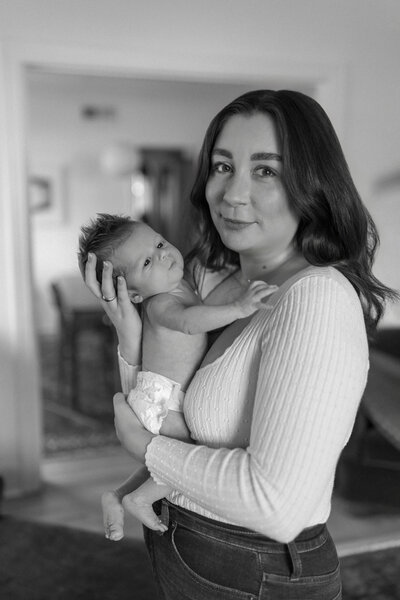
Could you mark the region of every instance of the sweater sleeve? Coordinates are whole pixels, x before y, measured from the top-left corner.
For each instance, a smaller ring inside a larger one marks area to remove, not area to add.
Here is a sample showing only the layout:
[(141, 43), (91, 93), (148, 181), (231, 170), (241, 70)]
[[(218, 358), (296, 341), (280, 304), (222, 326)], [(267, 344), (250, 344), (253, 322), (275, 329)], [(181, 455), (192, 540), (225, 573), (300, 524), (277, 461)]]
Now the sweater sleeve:
[(122, 356), (118, 346), (118, 352), (117, 350), (121, 384), (122, 390), (124, 394), (129, 394), (130, 390), (134, 388), (136, 384), (137, 376), (138, 372), (140, 371), (141, 367), (137, 365), (133, 366), (126, 362), (126, 361)]
[(155, 479), (172, 487), (205, 509), (231, 522), (260, 532), (281, 542), (291, 541), (313, 521), (313, 515), (318, 514), (318, 506), (331, 495), (336, 465), (341, 451), (351, 433), (357, 409), (365, 386), (368, 367), (368, 351), (361, 309), (355, 294), (335, 279), (308, 277), (295, 283), (273, 310), (263, 333), (261, 352), (249, 447), (232, 449), (194, 446), (160, 436), (153, 439), (147, 448), (146, 465)]

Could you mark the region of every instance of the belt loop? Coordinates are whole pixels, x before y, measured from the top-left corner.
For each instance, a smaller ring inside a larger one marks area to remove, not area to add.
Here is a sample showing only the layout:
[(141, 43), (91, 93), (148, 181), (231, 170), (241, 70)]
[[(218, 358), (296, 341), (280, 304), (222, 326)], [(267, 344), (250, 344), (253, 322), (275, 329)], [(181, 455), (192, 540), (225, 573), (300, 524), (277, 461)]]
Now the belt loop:
[(292, 573), (290, 577), (291, 581), (296, 581), (301, 577), (302, 573), (302, 567), (301, 558), (297, 550), (296, 543), (293, 541), (287, 544), (287, 545), (292, 564)]
[(169, 508), (167, 502), (163, 498), (162, 500), (161, 513), (160, 518), (161, 522), (168, 527), (169, 527)]

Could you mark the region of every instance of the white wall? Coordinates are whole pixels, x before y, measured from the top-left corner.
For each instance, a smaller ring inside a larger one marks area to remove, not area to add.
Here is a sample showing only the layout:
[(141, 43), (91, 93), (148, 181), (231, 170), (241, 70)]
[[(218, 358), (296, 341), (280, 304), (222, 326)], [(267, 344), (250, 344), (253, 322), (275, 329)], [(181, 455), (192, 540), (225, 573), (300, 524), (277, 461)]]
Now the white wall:
[[(344, 112), (340, 128), (341, 140), (358, 188), (370, 207), (380, 206), (373, 194), (375, 180), (400, 167), (399, 129), (400, 79), (398, 69), (400, 50), (400, 3), (396, 0), (214, 0), (169, 0), (56, 0), (1, 0), (0, 5), (0, 160), (1, 167), (0, 246), (2, 254), (2, 293), (0, 297), (0, 382), (1, 386), (0, 471), (6, 474), (8, 485), (17, 491), (33, 489), (38, 482), (37, 456), (40, 440), (38, 436), (37, 383), (35, 376), (35, 347), (29, 322), (31, 315), (26, 267), (29, 246), (28, 233), (18, 199), (23, 196), (23, 181), (19, 181), (22, 170), (18, 142), (22, 124), (18, 120), (12, 105), (20, 103), (18, 78), (11, 58), (30, 45), (45, 45), (52, 48), (45, 62), (50, 62), (61, 47), (78, 57), (83, 51), (92, 58), (106, 53), (110, 63), (113, 57), (142, 57), (144, 72), (150, 64), (156, 70), (178, 70), (182, 73), (213, 71), (215, 65), (225, 64), (228, 73), (237, 65), (251, 76), (263, 77), (260, 65), (271, 73), (276, 65), (287, 65), (292, 73), (301, 75), (312, 64), (321, 72), (337, 68), (345, 73), (344, 94), (337, 98), (326, 97), (333, 112)], [(389, 255), (385, 263), (397, 264), (397, 256)], [(225, 72), (217, 69), (220, 79), (225, 79)], [(339, 124), (334, 114), (334, 125)]]
[[(249, 70), (259, 57), (299, 64), (299, 70), (303, 62), (343, 64), (348, 72), (346, 133), (343, 141), (356, 180), (362, 193), (368, 193), (372, 180), (384, 170), (397, 167), (399, 160), (398, 148), (400, 81), (398, 66), (400, 43), (400, 6), (397, 0), (286, 0), (217, 0), (204, 0), (198, 3), (191, 0), (173, 0), (167, 3), (160, 0), (60, 0), (2, 0), (0, 8), (0, 38), (26, 43), (30, 41), (69, 45), (86, 46), (95, 51), (97, 47), (110, 47), (133, 54), (137, 48), (144, 48), (155, 63), (162, 63), (164, 53), (176, 53), (177, 62), (192, 65), (193, 69), (220, 54), (230, 56), (231, 60), (249, 58)], [(380, 149), (379, 156), (373, 156), (369, 149), (372, 142)]]

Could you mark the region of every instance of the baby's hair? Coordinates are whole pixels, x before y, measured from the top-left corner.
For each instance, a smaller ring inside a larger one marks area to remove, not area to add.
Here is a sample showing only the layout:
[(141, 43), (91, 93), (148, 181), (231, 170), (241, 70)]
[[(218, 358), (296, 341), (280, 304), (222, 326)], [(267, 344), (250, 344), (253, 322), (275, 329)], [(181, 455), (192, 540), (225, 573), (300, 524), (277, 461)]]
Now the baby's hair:
[[(85, 269), (89, 253), (95, 254), (97, 258), (96, 269), (96, 275), (99, 282), (102, 283), (103, 262), (111, 259), (114, 253), (117, 249), (131, 234), (137, 222), (133, 221), (128, 217), (120, 215), (115, 215), (103, 213), (98, 213), (96, 219), (92, 219), (89, 224), (81, 227), (81, 233), (79, 240), (78, 262), (83, 279), (85, 276)], [(115, 280), (118, 275), (126, 275), (118, 265), (113, 265), (113, 277)]]

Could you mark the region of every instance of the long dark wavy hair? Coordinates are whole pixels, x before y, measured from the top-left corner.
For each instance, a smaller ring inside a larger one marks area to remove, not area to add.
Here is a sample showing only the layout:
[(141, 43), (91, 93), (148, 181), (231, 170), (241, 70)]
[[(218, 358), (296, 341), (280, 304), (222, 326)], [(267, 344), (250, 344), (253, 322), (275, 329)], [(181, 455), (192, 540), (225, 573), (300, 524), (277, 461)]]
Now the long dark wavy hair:
[(208, 127), (200, 153), (197, 176), (191, 194), (191, 201), (196, 213), (195, 217), (196, 241), (186, 260), (192, 264), (198, 263), (212, 270), (220, 270), (228, 265), (239, 265), (239, 255), (224, 246), (212, 221), (205, 195), (205, 191), (211, 168), (211, 154), (217, 138), (228, 120), (235, 115), (251, 115), (258, 113), (270, 115), (274, 120), (281, 145), (282, 163), (282, 180), (288, 196), (289, 204), (300, 221), (293, 242), (309, 263), (318, 266), (334, 266), (346, 276), (355, 289), (362, 303), (367, 329), (372, 333), (383, 313), (385, 300), (397, 298), (397, 294), (377, 280), (371, 271), (379, 239), (375, 225), (368, 211), (362, 202), (354, 184), (338, 138), (326, 113), (316, 101), (300, 92), (284, 90), (257, 90), (246, 93), (230, 103), (215, 116)]

